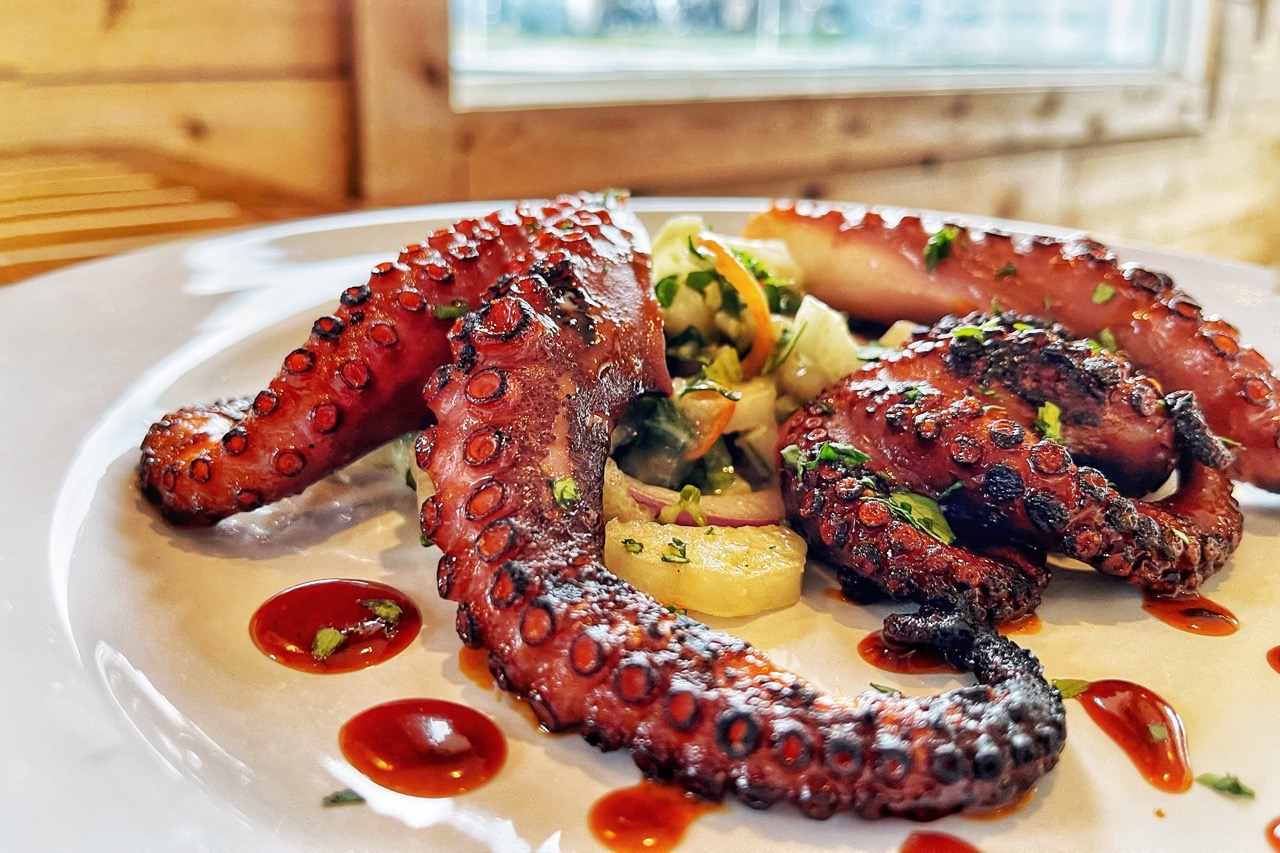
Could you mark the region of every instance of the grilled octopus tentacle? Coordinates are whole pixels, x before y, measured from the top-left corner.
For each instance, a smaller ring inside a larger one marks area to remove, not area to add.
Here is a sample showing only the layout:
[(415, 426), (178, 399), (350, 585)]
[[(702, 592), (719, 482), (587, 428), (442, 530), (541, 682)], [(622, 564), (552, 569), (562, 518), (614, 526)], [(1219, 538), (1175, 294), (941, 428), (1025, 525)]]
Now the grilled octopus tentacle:
[[(1042, 553), (1056, 549), (1156, 594), (1189, 592), (1220, 568), (1240, 541), (1243, 520), (1225, 473), (1210, 466), (1227, 464), (1231, 455), (1205, 427), (1193, 397), (1185, 391), (1170, 395), (1162, 407), (1150, 380), (1131, 376), (1123, 361), (1006, 315), (976, 324), (978, 318), (952, 321), (918, 337), (907, 348), (836, 383), (792, 416), (781, 431), (783, 493), (790, 518), (823, 555), (839, 565), (837, 572), (846, 591), (861, 599), (871, 587), (898, 598), (932, 601), (960, 598), (992, 623), (1034, 610), (1048, 577)], [(1178, 445), (1182, 479), (1174, 495), (1150, 502), (1125, 497), (1098, 469), (1074, 463), (1071, 442), (1082, 441), (1096, 463), (1145, 486), (1164, 479), (1171, 467), (1130, 464), (1140, 445), (1126, 438), (1118, 459), (1102, 452), (1098, 434), (1126, 432), (1153, 440), (1156, 459), (1165, 445)], [(902, 492), (940, 499), (951, 517), (964, 517), (966, 535), (978, 544), (977, 554), (929, 535), (902, 507)], [(1062, 406), (1064, 444), (1035, 435), (1031, 422), (1045, 400)], [(1011, 540), (1025, 550), (983, 554), (983, 546)]]
[(1170, 390), (1193, 390), (1215, 432), (1241, 444), (1230, 474), (1271, 491), (1280, 491), (1280, 380), (1262, 355), (1241, 343), (1237, 330), (1219, 318), (1204, 316), (1200, 306), (1162, 274), (1119, 263), (1107, 248), (1089, 239), (1015, 238), (1003, 233), (955, 229), (949, 241), (916, 216), (903, 216), (895, 222), (865, 208), (801, 203), (778, 206), (753, 218), (744, 232), (748, 237), (784, 239), (804, 271), (809, 291), (854, 316), (890, 323), (901, 318), (932, 323), (945, 315), (988, 309), (994, 301), (1002, 309), (1054, 319), (1077, 337), (1113, 336), (1119, 348)]
[(543, 204), (527, 204), (454, 224), (401, 251), (397, 260), (376, 265), (367, 283), (346, 289), (333, 313), (317, 319), (305, 344), (287, 355), (280, 372), (257, 396), (182, 409), (153, 424), (143, 442), (140, 469), (143, 492), (172, 524), (208, 525), (239, 511), (250, 510), (295, 493), (388, 440), (423, 425), (421, 389), (433, 370), (450, 360), (447, 333), (458, 314), (475, 307), (486, 288), (524, 257), (544, 253), (568, 240), (580, 239), (608, 213), (605, 203), (587, 196), (574, 196)]
[(981, 684), (931, 697), (893, 695), (827, 696), (742, 641), (668, 610), (603, 567), (602, 481), (611, 428), (637, 392), (670, 388), (645, 258), (567, 252), (510, 279), (477, 311), (458, 323), (452, 342), (456, 363), (441, 370), (426, 396), (438, 422), (423, 433), (417, 456), (440, 490), (422, 505), (423, 532), (444, 550), (437, 581), (442, 596), (458, 602), (457, 631), (470, 646), (487, 648), (498, 684), (524, 697), (546, 729), (576, 729), (602, 749), (629, 748), (642, 771), (713, 799), (732, 793), (755, 808), (789, 800), (813, 818), (848, 809), (866, 817), (893, 815), (927, 818), (962, 810), (983, 811), (1015, 801), (1056, 763), (1066, 731), (1062, 702), (1031, 655), (959, 613), (928, 612), (891, 621), (887, 629), (894, 637), (937, 643), (959, 664), (974, 669)]

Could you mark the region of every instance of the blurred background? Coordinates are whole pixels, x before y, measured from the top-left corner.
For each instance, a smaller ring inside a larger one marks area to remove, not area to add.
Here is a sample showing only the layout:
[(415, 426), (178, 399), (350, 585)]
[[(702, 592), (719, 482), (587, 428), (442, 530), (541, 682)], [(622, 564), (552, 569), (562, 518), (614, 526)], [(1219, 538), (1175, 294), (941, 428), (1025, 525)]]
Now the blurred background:
[(1196, 253), (1280, 266), (1280, 0), (659, 0), (0, 0), (0, 283), (65, 264), (203, 230), (348, 209), (451, 200), (539, 196), (585, 189), (626, 186), (639, 194), (822, 197), (940, 209), (1052, 223)]

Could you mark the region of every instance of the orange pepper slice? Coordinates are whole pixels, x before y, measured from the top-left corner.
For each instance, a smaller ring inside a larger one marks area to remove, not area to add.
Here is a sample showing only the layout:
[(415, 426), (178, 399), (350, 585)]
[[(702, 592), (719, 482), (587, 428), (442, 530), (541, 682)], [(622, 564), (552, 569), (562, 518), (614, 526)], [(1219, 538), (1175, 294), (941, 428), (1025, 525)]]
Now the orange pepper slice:
[(692, 391), (679, 400), (678, 410), (694, 425), (698, 442), (684, 453), (683, 458), (689, 461), (698, 459), (707, 453), (724, 432), (736, 409), (736, 403), (715, 391)]
[(756, 278), (721, 241), (710, 235), (702, 234), (697, 241), (697, 246), (711, 252), (715, 259), (717, 270), (742, 298), (755, 323), (755, 332), (750, 349), (741, 362), (744, 376), (750, 377), (758, 374), (766, 362), (774, 344), (772, 325), (767, 299), (763, 287)]

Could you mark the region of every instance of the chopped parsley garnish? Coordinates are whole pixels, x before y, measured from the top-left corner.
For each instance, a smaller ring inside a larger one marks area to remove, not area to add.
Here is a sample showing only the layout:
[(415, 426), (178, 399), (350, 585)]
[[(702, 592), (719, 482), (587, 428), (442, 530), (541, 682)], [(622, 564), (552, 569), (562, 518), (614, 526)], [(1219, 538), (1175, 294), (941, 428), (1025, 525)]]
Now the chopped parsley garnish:
[(706, 376), (702, 375), (691, 380), (683, 387), (677, 396), (682, 397), (688, 394), (700, 391), (712, 391), (731, 401), (739, 401), (742, 397), (742, 392), (728, 388), (723, 384)]
[(863, 361), (876, 361), (886, 354), (894, 351), (894, 348), (887, 347), (877, 341), (871, 341), (856, 348), (856, 356)]
[(1039, 408), (1033, 426), (1045, 438), (1060, 444), (1064, 441), (1061, 429), (1061, 409), (1051, 401), (1046, 401)]
[(619, 541), (626, 552), (633, 554), (639, 554), (643, 552), (644, 548), (643, 543), (637, 540), (630, 538), (625, 538)]
[(679, 494), (679, 501), (675, 504), (666, 506), (659, 512), (656, 520), (661, 523), (674, 523), (682, 513), (687, 513), (698, 526), (706, 526), (706, 515), (700, 506), (701, 490), (693, 485), (684, 485)]
[(1060, 693), (1064, 700), (1078, 697), (1086, 691), (1091, 685), (1090, 681), (1079, 679), (1053, 679), (1052, 684)]
[(1104, 304), (1115, 296), (1116, 292), (1114, 287), (1104, 282), (1097, 284), (1092, 294), (1091, 300), (1093, 304)]
[(994, 272), (995, 278), (1002, 278), (1016, 275), (1018, 271), (1016, 267), (1013, 263), (1008, 263)]
[(870, 682), (870, 687), (880, 693), (891, 696), (897, 696), (902, 695), (900, 690), (892, 687), (880, 684), (874, 682)]
[(979, 326), (968, 324), (958, 326), (951, 331), (953, 338), (962, 338), (973, 337), (980, 341), (985, 340), (985, 331)]
[(433, 316), (437, 319), (455, 319), (466, 315), (470, 310), (469, 306), (464, 300), (455, 300), (445, 304), (433, 306)]
[(340, 631), (332, 627), (326, 626), (317, 630), (312, 642), (311, 655), (318, 661), (324, 661), (343, 646), (346, 639), (345, 635)]
[(797, 477), (801, 477), (805, 472), (814, 468), (821, 462), (837, 463), (852, 468), (862, 465), (870, 460), (870, 456), (851, 445), (825, 441), (819, 448), (815, 458), (805, 461), (797, 445), (789, 445), (781, 450), (780, 454), (784, 463), (795, 468)]
[(1228, 447), (1238, 447), (1243, 446), (1241, 442), (1235, 440), (1225, 436), (1218, 435), (1216, 438), (1220, 442)]
[(687, 608), (675, 606), (676, 605), (666, 605), (665, 608), (668, 613), (678, 616), (686, 616), (688, 612)]
[(1255, 791), (1243, 783), (1232, 773), (1223, 774), (1203, 773), (1195, 776), (1195, 781), (1225, 795), (1250, 799), (1255, 797)]
[(334, 792), (324, 797), (321, 804), (326, 807), (357, 804), (361, 804), (365, 802), (364, 798), (354, 791), (348, 788)]
[(403, 613), (403, 609), (395, 602), (389, 599), (360, 599), (359, 604), (370, 611), (383, 626), (384, 632), (389, 636), (393, 635), (398, 627), (398, 623)]
[(1169, 733), (1167, 727), (1160, 723), (1150, 723), (1148, 727), (1149, 734), (1152, 741), (1158, 743), (1164, 742), (1169, 740)]
[(711, 284), (719, 280), (716, 273), (706, 270), (696, 270), (689, 273), (685, 279), (685, 285), (699, 293), (704, 293), (707, 287)]
[(1113, 332), (1108, 328), (1102, 328), (1098, 334), (1098, 341), (1104, 349), (1111, 352), (1115, 352), (1119, 351), (1119, 347)]
[(661, 558), (662, 562), (685, 564), (690, 562), (686, 554), (686, 543), (679, 538), (673, 537), (664, 549)]
[(932, 273), (940, 262), (948, 256), (955, 240), (959, 236), (960, 230), (956, 225), (946, 225), (930, 237), (924, 248), (923, 255), (927, 272)]
[(562, 477), (552, 482), (552, 493), (557, 504), (566, 510), (582, 498), (575, 480), (571, 477)]
[(914, 386), (905, 390), (902, 395), (903, 402), (909, 403), (915, 403), (921, 398), (922, 392), (920, 388)]

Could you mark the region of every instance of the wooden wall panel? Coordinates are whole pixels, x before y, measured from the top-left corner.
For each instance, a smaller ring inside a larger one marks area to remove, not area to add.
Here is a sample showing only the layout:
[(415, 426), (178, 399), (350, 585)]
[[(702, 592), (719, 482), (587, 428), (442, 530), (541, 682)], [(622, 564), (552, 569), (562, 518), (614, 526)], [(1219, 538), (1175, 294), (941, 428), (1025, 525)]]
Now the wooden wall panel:
[(4, 0), (0, 7), (0, 71), (37, 82), (43, 79), (134, 76), (149, 79), (190, 77), (193, 72), (241, 75), (264, 72), (274, 76), (334, 75), (346, 61), (343, 43), (341, 5), (333, 0), (30, 0)]

